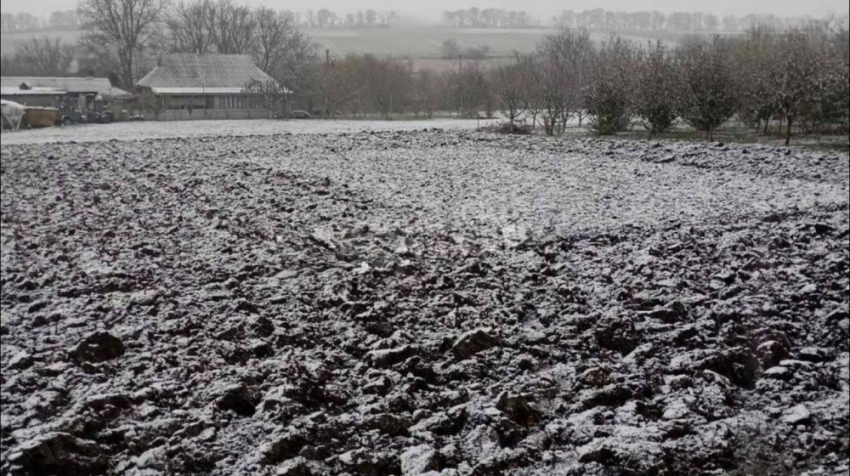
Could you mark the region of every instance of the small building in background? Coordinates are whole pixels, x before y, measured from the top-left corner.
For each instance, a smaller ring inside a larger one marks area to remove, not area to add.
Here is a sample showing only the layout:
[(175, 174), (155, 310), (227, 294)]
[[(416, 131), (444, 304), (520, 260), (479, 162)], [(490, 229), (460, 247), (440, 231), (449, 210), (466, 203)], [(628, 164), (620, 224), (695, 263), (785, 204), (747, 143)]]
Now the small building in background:
[(147, 118), (161, 120), (238, 119), (267, 118), (270, 114), (262, 95), (250, 93), (246, 88), (251, 84), (267, 85), (276, 83), (271, 77), (255, 65), (251, 57), (247, 55), (200, 54), (172, 54), (160, 58), (156, 67), (140, 80), (137, 84), (143, 110)]
[(49, 107), (59, 107), (67, 93), (66, 91), (52, 88), (32, 87), (25, 85), (14, 87), (5, 86), (5, 78), (3, 79), (4, 84), (0, 89), (0, 98), (26, 106)]
[(54, 107), (66, 111), (72, 111), (84, 114), (92, 112), (111, 112), (114, 120), (123, 120), (133, 106), (134, 95), (113, 86), (108, 78), (80, 77), (1, 77), (0, 82), (0, 95), (4, 99), (29, 106)]

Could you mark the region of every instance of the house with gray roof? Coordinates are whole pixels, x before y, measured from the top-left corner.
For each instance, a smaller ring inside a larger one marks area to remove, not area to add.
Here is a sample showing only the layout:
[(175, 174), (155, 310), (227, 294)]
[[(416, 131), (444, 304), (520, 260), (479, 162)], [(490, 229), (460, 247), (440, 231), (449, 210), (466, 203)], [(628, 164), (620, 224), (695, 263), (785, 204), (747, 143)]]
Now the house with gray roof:
[(248, 87), (252, 84), (276, 84), (272, 78), (255, 65), (251, 57), (247, 55), (199, 54), (180, 54), (163, 55), (155, 68), (137, 82), (137, 88), (142, 96), (146, 109), (159, 120), (222, 119), (268, 118), (268, 112), (262, 97), (251, 92)]

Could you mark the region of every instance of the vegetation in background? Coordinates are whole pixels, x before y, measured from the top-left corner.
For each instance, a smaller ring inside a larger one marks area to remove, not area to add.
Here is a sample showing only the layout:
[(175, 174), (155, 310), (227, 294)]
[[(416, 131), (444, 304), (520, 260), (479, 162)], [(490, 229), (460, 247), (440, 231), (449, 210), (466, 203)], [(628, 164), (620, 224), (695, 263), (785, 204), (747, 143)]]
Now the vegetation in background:
[[(354, 54), (342, 57), (318, 54), (318, 46), (300, 29), (305, 19), (290, 12), (243, 6), (231, 0), (190, 0), (174, 4), (166, 0), (84, 0), (73, 20), (57, 15), (55, 23), (75, 21), (86, 26), (84, 40), (75, 45), (44, 37), (20, 44), (14, 56), (2, 58), (3, 75), (63, 75), (68, 73), (109, 75), (116, 86), (132, 90), (134, 81), (153, 66), (158, 55), (175, 52), (247, 54), (282, 87), (295, 92), (285, 96), (288, 106), (325, 118), (375, 116), (387, 119), (410, 115), (431, 117), (437, 112), (452, 112), (461, 117), (492, 117), (501, 110), (508, 123), (540, 127), (546, 135), (563, 135), (570, 124), (587, 121), (596, 133), (608, 135), (626, 130), (640, 123), (653, 138), (685, 123), (710, 138), (732, 118), (762, 134), (780, 131), (789, 145), (794, 133), (846, 133), (850, 128), (850, 44), (848, 18), (832, 18), (799, 26), (770, 17), (734, 20), (697, 14), (623, 14), (599, 10), (561, 15), (557, 21), (565, 27), (543, 37), (536, 49), (506, 57), (500, 63), (489, 63), (489, 47), (469, 47), (449, 38), (440, 48), (446, 65), (442, 71), (419, 71), (414, 61), (369, 54)], [(708, 30), (739, 26), (742, 21), (765, 21), (739, 36), (692, 37), (678, 46), (657, 42), (647, 46), (615, 34), (605, 42), (594, 41), (591, 29), (612, 28)], [(449, 15), (462, 27), (511, 26), (508, 12), (471, 9)], [(308, 15), (317, 26), (335, 24), (340, 16), (320, 12)], [(367, 25), (382, 18), (376, 13), (362, 16)]]

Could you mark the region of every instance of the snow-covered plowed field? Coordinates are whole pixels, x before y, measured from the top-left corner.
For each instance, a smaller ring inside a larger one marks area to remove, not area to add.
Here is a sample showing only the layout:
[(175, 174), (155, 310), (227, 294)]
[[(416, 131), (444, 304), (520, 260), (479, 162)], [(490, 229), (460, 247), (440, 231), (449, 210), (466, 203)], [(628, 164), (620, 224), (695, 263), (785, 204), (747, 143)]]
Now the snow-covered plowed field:
[(102, 135), (75, 143), (30, 133), (4, 135), (0, 162), (2, 177), (2, 323), (1, 328), (2, 474), (125, 475), (402, 475), (824, 474), (847, 474), (850, 379), (848, 156), (763, 147), (497, 136), (475, 131), (341, 129), (311, 134), (216, 135), (215, 129), (160, 139), (178, 133), (144, 124), (133, 134)]

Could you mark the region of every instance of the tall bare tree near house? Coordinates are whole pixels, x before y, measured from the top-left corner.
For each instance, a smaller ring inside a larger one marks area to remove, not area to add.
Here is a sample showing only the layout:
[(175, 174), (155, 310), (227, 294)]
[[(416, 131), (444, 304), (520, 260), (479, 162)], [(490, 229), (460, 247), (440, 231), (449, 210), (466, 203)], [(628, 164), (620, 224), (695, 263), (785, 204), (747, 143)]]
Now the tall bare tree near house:
[(132, 87), (136, 76), (136, 67), (140, 55), (156, 34), (168, 6), (168, 0), (81, 0), (78, 11), (85, 27), (84, 42), (109, 46), (117, 54), (123, 87)]
[(256, 23), (254, 48), (252, 52), (255, 62), (259, 68), (273, 75), (279, 80), (292, 80), (298, 69), (306, 68), (309, 62), (315, 58), (316, 45), (305, 35), (295, 28), (290, 18), (282, 12), (276, 12), (270, 9), (261, 7), (254, 12)]
[(200, 54), (210, 53), (214, 45), (213, 28), (216, 17), (216, 8), (212, 0), (197, 0), (190, 3), (182, 2), (176, 5), (166, 22), (171, 36), (171, 43), (170, 48), (175, 51)]
[(219, 0), (216, 6), (216, 15), (212, 30), (213, 43), (216, 47), (216, 51), (221, 54), (250, 54), (256, 46), (256, 34), (257, 21), (250, 8), (234, 4), (231, 0)]
[(291, 17), (282, 12), (275, 12), (269, 9), (261, 7), (254, 11), (256, 25), (254, 34), (255, 38), (251, 52), (258, 67), (269, 74), (281, 85), (292, 90), (300, 97), (306, 97), (310, 94), (310, 90), (316, 87), (316, 83), (314, 74), (318, 71), (312, 66), (316, 59), (317, 46), (311, 39), (296, 28)]
[[(15, 74), (39, 76), (62, 76), (67, 74), (74, 57), (76, 49), (73, 45), (62, 44), (59, 38), (46, 37), (34, 38), (19, 45), (15, 53), (15, 59), (18, 68), (23, 69)], [(5, 70), (5, 74), (11, 74)]]

